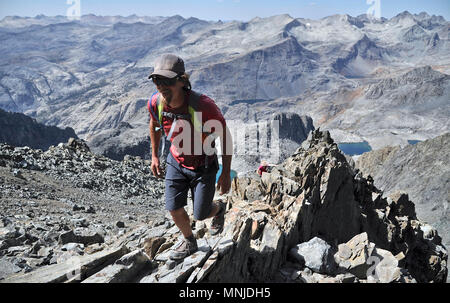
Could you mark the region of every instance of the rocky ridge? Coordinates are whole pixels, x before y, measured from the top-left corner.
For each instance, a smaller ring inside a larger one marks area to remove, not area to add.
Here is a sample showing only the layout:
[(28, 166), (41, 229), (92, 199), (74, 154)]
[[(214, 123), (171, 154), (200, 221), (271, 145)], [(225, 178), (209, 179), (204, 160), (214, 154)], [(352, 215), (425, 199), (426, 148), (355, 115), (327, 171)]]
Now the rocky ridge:
[(411, 145), (403, 147), (397, 146), (386, 147), (382, 149), (365, 153), (357, 159), (356, 166), (364, 175), (373, 177), (375, 186), (381, 189), (388, 195), (400, 190), (408, 192), (409, 196), (415, 203), (417, 213), (419, 217), (439, 230), (442, 236), (444, 244), (447, 248), (450, 244), (449, 234), (450, 230), (449, 221), (450, 216), (449, 209), (450, 198), (449, 193), (449, 186), (450, 167), (447, 160), (450, 154), (450, 132), (441, 136)]
[[(387, 198), (373, 184), (373, 180), (363, 178), (362, 174), (349, 165), (328, 132), (314, 131), (296, 152), (269, 173), (234, 179), (232, 194), (222, 198), (227, 204), (225, 228), (221, 235), (211, 236), (207, 232), (209, 222), (191, 222), (199, 245), (199, 251), (179, 263), (169, 260), (170, 248), (180, 240), (181, 235), (171, 221), (166, 219), (136, 227), (99, 252), (79, 257), (72, 262), (50, 265), (28, 273), (9, 276), (2, 282), (139, 282), (144, 283), (167, 282), (294, 282), (444, 282), (447, 276), (447, 253), (436, 230), (417, 218), (414, 205), (405, 193), (396, 193)], [(81, 242), (69, 234), (67, 241)]]
[(14, 272), (27, 272), (46, 265), (63, 263), (74, 256), (84, 255), (103, 248), (114, 242), (117, 237), (138, 225), (164, 217), (161, 206), (164, 186), (162, 180), (156, 180), (149, 171), (149, 162), (129, 156), (123, 161), (119, 162), (92, 153), (84, 141), (72, 138), (66, 144), (62, 143), (57, 146), (52, 146), (45, 152), (27, 147), (15, 147), (0, 143), (0, 199), (2, 208), (0, 216), (0, 279)]

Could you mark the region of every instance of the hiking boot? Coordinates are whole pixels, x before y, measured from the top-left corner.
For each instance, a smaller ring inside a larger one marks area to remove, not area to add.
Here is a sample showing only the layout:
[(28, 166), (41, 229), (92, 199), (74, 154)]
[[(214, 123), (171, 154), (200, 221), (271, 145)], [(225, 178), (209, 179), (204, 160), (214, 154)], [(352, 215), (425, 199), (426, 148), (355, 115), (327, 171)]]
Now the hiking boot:
[(213, 236), (218, 234), (222, 232), (224, 225), (225, 217), (224, 219), (225, 211), (225, 204), (221, 202), (218, 202), (219, 204), (220, 209), (218, 213), (214, 216), (212, 220), (211, 225), (209, 232)]
[(177, 246), (175, 246), (172, 252), (169, 257), (172, 260), (181, 260), (194, 253), (199, 250), (198, 249), (197, 242), (195, 238), (193, 239), (195, 240), (191, 241), (187, 239), (183, 239)]

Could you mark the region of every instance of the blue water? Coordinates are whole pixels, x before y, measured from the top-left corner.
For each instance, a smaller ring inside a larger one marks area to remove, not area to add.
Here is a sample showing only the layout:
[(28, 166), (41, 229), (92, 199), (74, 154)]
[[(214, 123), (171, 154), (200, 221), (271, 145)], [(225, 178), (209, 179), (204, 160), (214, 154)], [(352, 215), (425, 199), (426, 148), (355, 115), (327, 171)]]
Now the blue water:
[[(219, 164), (219, 169), (216, 175), (216, 183), (217, 183), (220, 176), (222, 172), (222, 166), (223, 165)], [(237, 178), (237, 172), (233, 170), (230, 170), (230, 179), (233, 180), (236, 176)]]
[[(369, 142), (363, 141), (365, 142), (347, 143), (338, 143), (338, 146), (341, 151), (345, 154), (350, 156), (359, 155), (363, 154), (363, 153), (371, 151), (372, 149), (368, 143)], [(417, 140), (408, 140), (409, 145), (414, 145), (423, 141)]]
[(408, 142), (410, 145), (414, 145), (420, 142), (423, 142), (419, 140), (408, 140)]
[(338, 143), (338, 146), (341, 151), (345, 154), (350, 156), (359, 155), (364, 154), (362, 153), (368, 152), (372, 150), (368, 142), (364, 141), (365, 142), (347, 143)]

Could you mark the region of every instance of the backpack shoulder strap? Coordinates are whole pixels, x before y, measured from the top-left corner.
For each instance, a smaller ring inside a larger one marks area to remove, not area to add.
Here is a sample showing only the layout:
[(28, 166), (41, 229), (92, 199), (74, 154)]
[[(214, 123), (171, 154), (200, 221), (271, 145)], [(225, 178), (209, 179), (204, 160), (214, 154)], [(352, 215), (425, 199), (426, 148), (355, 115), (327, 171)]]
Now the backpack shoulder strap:
[(158, 113), (158, 116), (159, 122), (162, 128), (162, 116), (164, 105), (162, 101), (162, 97), (159, 93), (156, 102), (157, 109)]

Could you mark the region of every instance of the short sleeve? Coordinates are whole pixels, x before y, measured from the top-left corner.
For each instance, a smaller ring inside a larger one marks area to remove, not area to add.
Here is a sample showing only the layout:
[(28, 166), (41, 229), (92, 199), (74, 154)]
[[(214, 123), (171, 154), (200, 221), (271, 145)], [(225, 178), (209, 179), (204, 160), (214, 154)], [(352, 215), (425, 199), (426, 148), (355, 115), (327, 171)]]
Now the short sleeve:
[(154, 93), (150, 99), (148, 100), (147, 104), (147, 108), (149, 112), (152, 119), (158, 121), (159, 121), (158, 117), (156, 115), (157, 110), (156, 109), (156, 101), (158, 96), (157, 93)]

